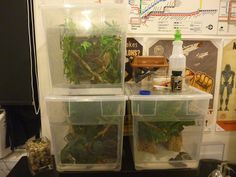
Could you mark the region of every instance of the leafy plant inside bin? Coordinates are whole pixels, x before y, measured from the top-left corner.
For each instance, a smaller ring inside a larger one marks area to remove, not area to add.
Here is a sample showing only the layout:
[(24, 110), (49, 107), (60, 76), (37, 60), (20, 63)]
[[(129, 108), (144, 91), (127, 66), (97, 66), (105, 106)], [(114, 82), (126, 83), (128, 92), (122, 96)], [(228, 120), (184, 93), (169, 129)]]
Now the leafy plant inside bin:
[(64, 30), (61, 41), (61, 45), (63, 52), (64, 72), (65, 76), (70, 83), (73, 84), (87, 83), (92, 84), (112, 84), (121, 82), (121, 64), (120, 60), (121, 56), (121, 38), (122, 34), (119, 26), (114, 22), (111, 23), (105, 22), (105, 27), (100, 28), (93, 26), (93, 30), (89, 36), (79, 36), (79, 30), (77, 30), (75, 23), (71, 19), (67, 19), (64, 26)]
[(182, 136), (181, 132), (183, 131), (186, 126), (191, 126), (195, 125), (195, 121), (192, 119), (200, 115), (191, 115), (191, 119), (186, 113), (186, 102), (177, 102), (171, 101), (173, 102), (161, 102), (157, 107), (158, 117), (151, 117), (147, 118), (154, 120), (152, 121), (143, 120), (138, 122), (138, 150), (142, 151), (146, 151), (155, 154), (159, 152), (158, 146), (161, 145), (165, 147), (171, 151), (180, 152), (182, 145)]
[[(109, 116), (102, 116), (101, 110), (99, 104), (94, 103), (84, 104), (80, 104), (74, 103), (67, 109), (70, 109), (71, 123), (68, 133), (64, 138), (66, 144), (61, 151), (60, 155), (61, 159), (61, 163), (68, 164), (98, 164), (115, 163), (118, 158), (117, 156), (119, 139), (118, 141), (119, 127), (117, 121), (117, 117)], [(107, 115), (112, 115), (112, 113), (116, 112), (112, 104), (103, 107), (103, 112), (107, 112)], [(90, 104), (91, 112), (87, 112)], [(78, 107), (82, 107), (79, 110)], [(117, 105), (117, 110), (119, 107)]]
[[(193, 121), (169, 121), (151, 122), (147, 122), (143, 121), (145, 122), (139, 122), (138, 126), (139, 130), (139, 136), (138, 134), (139, 140), (138, 139), (139, 145), (139, 149), (142, 150), (147, 151), (143, 148), (143, 144), (147, 144), (145, 145), (146, 147), (148, 143), (156, 146), (160, 145), (164, 145), (167, 149), (173, 151), (180, 152), (182, 145), (182, 137), (181, 133), (184, 129), (185, 126), (191, 126), (195, 124), (195, 122)], [(157, 153), (158, 149), (157, 148), (159, 147), (155, 147), (157, 151), (150, 151), (156, 153)]]
[(106, 125), (72, 125), (70, 132), (66, 135), (65, 139), (67, 143), (61, 151), (61, 163), (68, 164), (96, 164), (115, 163), (117, 159), (117, 150), (118, 136), (117, 138), (118, 130), (118, 126), (114, 125), (104, 126)]

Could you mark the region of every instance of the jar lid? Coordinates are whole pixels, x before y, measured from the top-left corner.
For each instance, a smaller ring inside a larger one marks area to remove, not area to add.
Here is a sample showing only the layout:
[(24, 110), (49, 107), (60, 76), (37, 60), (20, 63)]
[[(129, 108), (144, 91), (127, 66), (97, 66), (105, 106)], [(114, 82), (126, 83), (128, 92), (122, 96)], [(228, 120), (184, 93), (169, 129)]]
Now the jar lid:
[(139, 93), (141, 95), (150, 95), (152, 93), (148, 90), (140, 90)]

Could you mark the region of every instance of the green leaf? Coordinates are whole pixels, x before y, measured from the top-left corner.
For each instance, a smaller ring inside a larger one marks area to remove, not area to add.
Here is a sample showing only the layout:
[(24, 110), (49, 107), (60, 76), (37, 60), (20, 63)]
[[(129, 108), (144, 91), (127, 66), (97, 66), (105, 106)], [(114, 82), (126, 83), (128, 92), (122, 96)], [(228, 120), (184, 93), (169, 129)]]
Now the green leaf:
[[(65, 20), (64, 31), (61, 42), (63, 52), (64, 72), (66, 77), (70, 83), (78, 84), (82, 80), (90, 81), (92, 83), (117, 83), (121, 82), (121, 63), (120, 59), (121, 53), (121, 36), (120, 38), (121, 31), (119, 26), (115, 22), (109, 23), (107, 22), (104, 28), (93, 27), (97, 30), (91, 36), (87, 37), (77, 37), (77, 31), (75, 23), (73, 23), (72, 19), (69, 18)], [(77, 53), (80, 59), (76, 58), (77, 57), (71, 53)], [(109, 56), (109, 58), (104, 56), (104, 55)], [(102, 59), (107, 58), (104, 60)]]

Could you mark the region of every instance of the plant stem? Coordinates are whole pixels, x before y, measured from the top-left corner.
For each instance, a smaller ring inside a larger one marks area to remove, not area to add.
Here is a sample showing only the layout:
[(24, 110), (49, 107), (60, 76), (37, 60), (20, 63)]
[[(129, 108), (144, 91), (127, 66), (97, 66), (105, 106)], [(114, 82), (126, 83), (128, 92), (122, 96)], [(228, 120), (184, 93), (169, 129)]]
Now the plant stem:
[(98, 132), (98, 134), (93, 138), (96, 139), (101, 136), (104, 136), (109, 129), (111, 125), (107, 125), (102, 131)]
[(86, 70), (90, 73), (101, 82), (108, 83), (108, 81), (103, 79), (100, 75), (93, 71), (92, 70), (88, 64), (73, 50), (72, 49), (72, 54), (77, 58), (84, 67), (86, 69), (88, 69)]
[(148, 122), (143, 122), (146, 126), (150, 127), (158, 131), (161, 131), (161, 129), (152, 124)]

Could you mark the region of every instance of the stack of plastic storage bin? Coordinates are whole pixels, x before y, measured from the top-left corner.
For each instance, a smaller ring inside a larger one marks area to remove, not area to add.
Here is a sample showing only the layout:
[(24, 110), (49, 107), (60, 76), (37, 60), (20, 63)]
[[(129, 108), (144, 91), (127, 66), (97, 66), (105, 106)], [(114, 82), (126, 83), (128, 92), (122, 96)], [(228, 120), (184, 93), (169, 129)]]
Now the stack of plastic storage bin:
[(44, 1), (41, 6), (47, 42), (52, 91), (52, 94), (46, 98), (47, 111), (49, 119), (56, 165), (58, 171), (68, 171), (119, 170), (121, 166), (123, 133), (123, 120), (125, 112), (125, 103), (126, 97), (123, 92), (124, 88), (124, 66), (127, 20), (127, 4), (120, 1), (116, 2), (107, 2), (103, 3), (84, 1), (75, 3), (56, 1)]
[(202, 139), (204, 118), (207, 116), (209, 101), (213, 96), (192, 87), (187, 88), (183, 91), (174, 93), (167, 90), (152, 91), (151, 95), (139, 95), (140, 88), (134, 85), (129, 85), (128, 88), (129, 98), (131, 101), (131, 105), (133, 120), (133, 136), (132, 140), (133, 144), (133, 153), (135, 165), (135, 168), (139, 170), (148, 169), (161, 169), (184, 168), (197, 168), (199, 159), (199, 153)]

